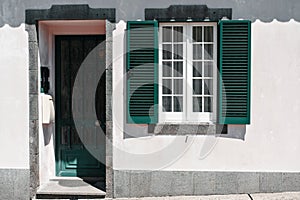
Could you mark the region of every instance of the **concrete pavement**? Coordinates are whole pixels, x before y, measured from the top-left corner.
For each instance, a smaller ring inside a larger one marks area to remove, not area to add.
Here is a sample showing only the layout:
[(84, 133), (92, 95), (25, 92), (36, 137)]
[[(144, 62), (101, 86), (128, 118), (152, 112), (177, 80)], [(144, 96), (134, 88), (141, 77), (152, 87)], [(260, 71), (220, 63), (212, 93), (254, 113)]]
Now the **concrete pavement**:
[(154, 197), (134, 198), (118, 198), (114, 200), (300, 200), (300, 192), (285, 192), (283, 193), (268, 193), (248, 194), (228, 195), (219, 195), (199, 196), (185, 196), (165, 197)]

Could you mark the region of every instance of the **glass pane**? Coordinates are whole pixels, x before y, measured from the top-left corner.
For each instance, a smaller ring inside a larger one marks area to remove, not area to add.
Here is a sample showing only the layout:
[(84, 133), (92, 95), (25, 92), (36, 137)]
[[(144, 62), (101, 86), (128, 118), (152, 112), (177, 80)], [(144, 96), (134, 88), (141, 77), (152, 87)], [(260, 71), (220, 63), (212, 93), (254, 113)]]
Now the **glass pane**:
[(204, 27), (204, 41), (207, 42), (213, 42), (213, 27)]
[(193, 82), (193, 94), (202, 94), (202, 79), (194, 79)]
[(213, 86), (212, 88), (213, 84), (212, 79), (208, 79), (204, 80), (204, 94), (207, 95), (212, 95), (213, 93)]
[(182, 59), (183, 55), (183, 45), (181, 44), (174, 44), (174, 59)]
[(193, 112), (202, 112), (202, 97), (193, 97)]
[(172, 59), (172, 45), (170, 44), (163, 44), (163, 59)]
[(170, 79), (164, 79), (163, 82), (163, 94), (172, 94), (172, 80)]
[(207, 77), (213, 77), (213, 62), (205, 62), (204, 65), (204, 76)]
[(183, 100), (183, 98), (179, 96), (175, 96), (177, 97), (173, 97), (174, 103), (173, 102), (174, 107), (174, 109), (173, 107), (174, 112), (182, 112)]
[(201, 77), (202, 75), (202, 62), (193, 62), (193, 77)]
[(212, 44), (208, 44), (204, 46), (205, 50), (204, 48), (204, 59), (208, 60), (212, 60), (213, 58), (213, 45)]
[(174, 79), (174, 94), (183, 94), (183, 80), (181, 79)]
[(172, 97), (167, 96), (163, 96), (162, 98), (163, 104), (163, 112), (172, 112)]
[(174, 27), (173, 35), (174, 37), (173, 42), (182, 42), (183, 40), (183, 27)]
[(204, 112), (212, 112), (212, 98), (210, 97), (204, 97)]
[(163, 27), (163, 42), (171, 42), (172, 40), (172, 27)]
[(202, 45), (200, 44), (194, 44), (193, 47), (193, 59), (199, 60), (202, 59)]
[(162, 62), (163, 66), (163, 77), (172, 77), (172, 62)]
[(183, 62), (174, 62), (174, 77), (183, 77)]
[(202, 27), (198, 27), (200, 26), (196, 27), (194, 25), (193, 30), (193, 42), (202, 42)]

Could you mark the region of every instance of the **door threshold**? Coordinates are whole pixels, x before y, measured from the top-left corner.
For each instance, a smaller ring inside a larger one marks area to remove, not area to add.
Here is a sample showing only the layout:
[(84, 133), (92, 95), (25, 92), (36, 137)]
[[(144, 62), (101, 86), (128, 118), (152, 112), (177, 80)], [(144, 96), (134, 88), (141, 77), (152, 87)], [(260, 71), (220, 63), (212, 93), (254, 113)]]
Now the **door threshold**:
[(73, 177), (59, 176), (55, 176), (49, 179), (51, 181), (68, 180), (82, 180), (84, 181), (88, 180), (101, 181), (105, 182), (105, 177)]
[(37, 199), (94, 199), (105, 198), (106, 193), (105, 190), (105, 184), (101, 181), (99, 182), (97, 178), (89, 178), (69, 177), (54, 177), (44, 184), (38, 189), (36, 196)]

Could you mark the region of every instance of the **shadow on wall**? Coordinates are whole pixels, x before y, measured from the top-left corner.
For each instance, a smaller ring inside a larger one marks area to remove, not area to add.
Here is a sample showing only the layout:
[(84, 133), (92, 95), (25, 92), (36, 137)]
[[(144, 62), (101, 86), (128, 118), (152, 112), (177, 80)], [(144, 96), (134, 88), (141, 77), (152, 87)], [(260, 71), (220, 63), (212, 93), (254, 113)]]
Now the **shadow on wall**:
[(239, 139), (244, 141), (245, 140), (246, 130), (246, 125), (228, 125), (227, 127), (228, 131), (227, 129), (227, 134), (220, 134), (219, 137), (235, 139)]
[[(210, 8), (232, 8), (233, 14), (233, 19), (248, 19), (254, 21), (258, 19), (265, 22), (269, 22), (276, 18), (279, 21), (288, 21), (292, 19), (300, 22), (300, 1), (265, 0), (264, 1), (250, 0), (245, 1), (235, 0), (205, 0), (200, 3), (205, 4)], [(117, 21), (122, 20), (131, 20), (144, 19), (144, 8), (166, 8), (171, 5), (186, 4), (184, 5), (199, 4), (199, 0), (175, 0), (169, 1), (169, 4), (163, 3), (159, 0), (155, 0), (151, 1), (143, 0), (115, 1), (109, 1), (103, 0), (97, 1), (93, 0), (84, 1), (92, 8), (116, 8), (117, 17)], [(13, 27), (16, 27), (25, 22), (25, 10), (30, 9), (49, 9), (52, 5), (52, 1), (42, 1), (37, 4), (35, 0), (20, 1), (14, 0), (2, 0), (0, 6), (0, 28), (5, 24), (8, 24)], [(72, 0), (61, 0), (59, 4), (80, 4), (78, 1)]]
[(43, 125), (43, 131), (44, 141), (44, 145), (46, 146), (50, 143), (51, 139), (52, 136), (54, 132), (52, 123), (51, 125)]

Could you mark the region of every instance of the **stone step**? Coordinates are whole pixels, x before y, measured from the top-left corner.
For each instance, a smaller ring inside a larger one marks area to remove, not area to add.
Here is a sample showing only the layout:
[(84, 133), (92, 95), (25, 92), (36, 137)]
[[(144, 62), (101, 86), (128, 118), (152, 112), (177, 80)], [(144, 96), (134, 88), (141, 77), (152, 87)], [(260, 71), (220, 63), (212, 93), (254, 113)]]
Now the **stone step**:
[(55, 196), (51, 196), (45, 197), (47, 196), (42, 196), (38, 198), (37, 197), (32, 200), (101, 200), (105, 199), (105, 197), (101, 197), (85, 196), (76, 196), (78, 195), (72, 196), (74, 195), (68, 196), (61, 196), (53, 195)]
[(106, 193), (105, 192), (105, 184), (104, 180), (99, 179), (95, 178), (76, 178), (78, 177), (72, 178), (62, 178), (54, 178), (50, 180), (39, 188), (36, 195), (36, 199), (92, 199), (101, 199), (105, 198)]
[(104, 197), (100, 197), (102, 198), (96, 197), (98, 198), (86, 197), (70, 196), (71, 197), (65, 196), (61, 196), (63, 197), (58, 196), (54, 196), (50, 198), (43, 197), (41, 198), (36, 199), (38, 198), (31, 199), (34, 200), (103, 200), (106, 198)]

